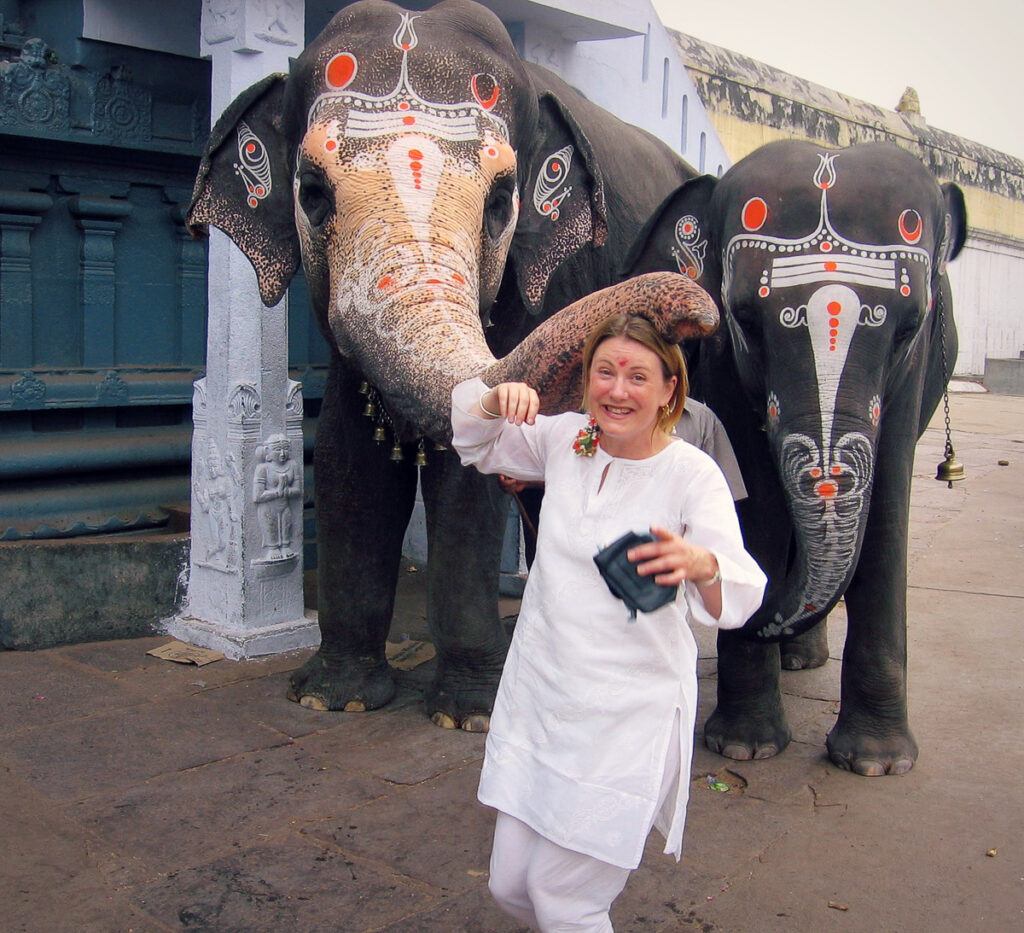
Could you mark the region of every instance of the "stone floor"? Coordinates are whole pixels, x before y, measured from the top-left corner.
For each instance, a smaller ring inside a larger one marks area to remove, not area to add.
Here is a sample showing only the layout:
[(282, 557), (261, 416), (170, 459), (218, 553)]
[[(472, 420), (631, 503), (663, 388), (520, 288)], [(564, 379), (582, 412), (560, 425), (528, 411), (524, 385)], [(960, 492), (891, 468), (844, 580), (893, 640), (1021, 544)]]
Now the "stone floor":
[[(515, 931), (492, 905), (485, 886), (492, 816), (474, 801), (484, 737), (437, 729), (422, 714), (420, 694), (432, 665), (400, 675), (400, 696), (385, 710), (369, 714), (319, 714), (284, 700), (286, 675), (306, 657), (302, 652), (258, 661), (186, 667), (145, 655), (165, 637), (0, 654), (0, 929), (7, 931)], [(920, 442), (912, 511), (910, 611), (910, 709), (922, 756), (911, 774), (870, 780), (838, 771), (824, 757), (824, 736), (836, 717), (844, 621), (841, 607), (830, 622), (832, 660), (821, 670), (783, 673), (785, 701), (795, 740), (783, 754), (766, 762), (729, 762), (697, 746), (683, 863), (661, 855), (655, 838), (612, 913), (617, 931), (943, 931), (1024, 929), (1024, 727), (1024, 645), (1019, 624), (1024, 595), (1024, 399), (978, 394), (952, 396), (954, 440), (969, 477), (950, 491), (932, 479), (944, 442), (939, 419)], [(423, 634), (422, 573), (405, 574), (393, 636)], [(701, 632), (699, 732), (714, 703), (714, 641)], [(725, 793), (710, 789), (708, 774), (730, 787)]]

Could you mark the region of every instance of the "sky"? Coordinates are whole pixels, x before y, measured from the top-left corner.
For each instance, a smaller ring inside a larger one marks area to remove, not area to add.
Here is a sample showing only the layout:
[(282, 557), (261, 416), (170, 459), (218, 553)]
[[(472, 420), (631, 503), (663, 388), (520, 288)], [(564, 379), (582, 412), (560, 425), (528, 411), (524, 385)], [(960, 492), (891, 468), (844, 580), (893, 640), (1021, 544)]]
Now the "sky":
[(668, 27), (733, 50), (800, 77), (892, 110), (908, 85), (917, 89), (925, 122), (1024, 160), (1024, 2), (1017, 0), (766, 0), (651, 0), (664, 24)]

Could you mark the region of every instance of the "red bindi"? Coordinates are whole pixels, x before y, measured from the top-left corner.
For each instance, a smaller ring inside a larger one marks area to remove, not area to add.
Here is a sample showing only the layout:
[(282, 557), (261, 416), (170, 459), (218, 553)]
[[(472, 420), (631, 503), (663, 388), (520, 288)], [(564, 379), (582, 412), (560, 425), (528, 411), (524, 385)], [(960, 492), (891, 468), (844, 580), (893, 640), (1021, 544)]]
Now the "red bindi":
[(620, 358), (617, 362), (619, 367), (624, 368), (628, 362), (628, 358)]

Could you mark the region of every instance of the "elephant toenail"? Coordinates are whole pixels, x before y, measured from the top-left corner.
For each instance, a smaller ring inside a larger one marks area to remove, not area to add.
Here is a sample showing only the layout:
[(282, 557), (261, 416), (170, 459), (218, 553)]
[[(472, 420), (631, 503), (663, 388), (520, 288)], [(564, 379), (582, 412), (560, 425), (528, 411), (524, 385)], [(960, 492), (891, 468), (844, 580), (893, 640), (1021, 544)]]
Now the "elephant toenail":
[(756, 760), (766, 759), (773, 757), (778, 754), (778, 748), (772, 744), (759, 746), (752, 757)]
[(456, 729), (457, 725), (454, 719), (450, 716), (442, 712), (437, 712), (432, 715), (431, 720), (434, 724), (444, 729)]
[(884, 765), (879, 761), (867, 759), (862, 759), (855, 762), (853, 769), (855, 772), (864, 776), (882, 776), (886, 773)]
[(366, 707), (364, 701), (353, 700), (348, 702), (344, 707), (344, 712), (366, 712)]
[(321, 698), (310, 695), (303, 695), (298, 701), (301, 706), (305, 708), (317, 711), (324, 712), (328, 711), (328, 707)]
[(745, 745), (735, 744), (729, 744), (722, 747), (721, 754), (724, 756), (736, 760), (751, 760), (753, 756), (751, 749)]
[(489, 715), (481, 714), (474, 714), (466, 717), (462, 722), (461, 727), (463, 731), (474, 733), (486, 733), (489, 729)]

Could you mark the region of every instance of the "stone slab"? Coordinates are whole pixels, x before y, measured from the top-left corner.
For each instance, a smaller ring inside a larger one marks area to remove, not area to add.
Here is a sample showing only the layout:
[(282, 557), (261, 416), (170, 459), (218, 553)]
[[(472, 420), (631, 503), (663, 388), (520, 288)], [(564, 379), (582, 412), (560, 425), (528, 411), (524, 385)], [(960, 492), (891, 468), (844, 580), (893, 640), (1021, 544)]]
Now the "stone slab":
[(984, 375), (983, 380), (984, 386), (990, 393), (1014, 396), (1024, 396), (1024, 358), (986, 358)]
[(0, 647), (8, 649), (40, 649), (68, 643), (144, 636), (157, 632), (160, 621), (175, 612), (183, 593), (180, 577), (188, 565), (189, 537), (184, 534), (155, 534), (151, 535), (94, 536), (57, 540), (0, 542)]

